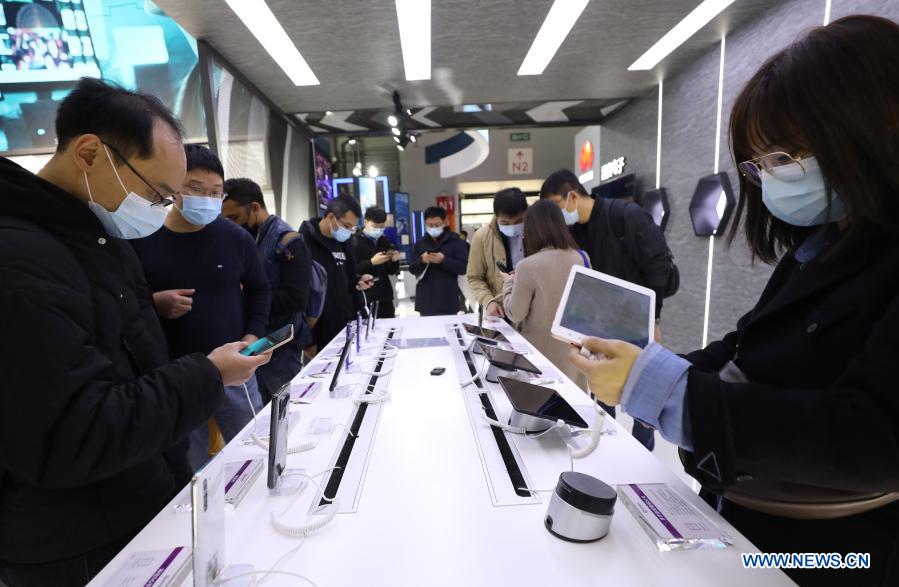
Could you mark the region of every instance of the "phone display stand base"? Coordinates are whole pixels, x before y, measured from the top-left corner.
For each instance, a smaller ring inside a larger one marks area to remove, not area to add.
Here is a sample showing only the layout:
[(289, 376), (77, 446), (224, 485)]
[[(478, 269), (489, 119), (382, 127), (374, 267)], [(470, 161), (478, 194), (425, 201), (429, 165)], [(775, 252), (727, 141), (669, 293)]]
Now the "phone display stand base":
[(485, 375), (486, 380), (491, 383), (499, 383), (498, 377), (502, 376), (503, 377), (523, 381), (528, 381), (529, 379), (526, 373), (518, 370), (507, 370), (491, 364)]
[(513, 410), (510, 415), (509, 421), (509, 425), (516, 428), (522, 429), (527, 433), (538, 433), (543, 432), (553, 427), (554, 423), (547, 420), (526, 414)]
[(216, 578), (216, 584), (222, 584), (228, 587), (253, 587), (257, 585), (256, 577), (253, 574), (235, 579), (229, 579), (229, 577), (237, 577), (241, 575), (245, 575), (255, 572), (255, 567), (250, 564), (236, 564), (227, 566), (221, 570)]
[(338, 385), (335, 389), (329, 392), (329, 397), (333, 399), (343, 399), (351, 397), (354, 392), (358, 387), (358, 384), (353, 383), (351, 384)]
[(277, 496), (291, 496), (299, 493), (307, 486), (306, 470), (302, 468), (296, 469), (292, 469), (288, 468), (283, 471), (279, 477), (275, 487), (270, 489), (270, 495)]

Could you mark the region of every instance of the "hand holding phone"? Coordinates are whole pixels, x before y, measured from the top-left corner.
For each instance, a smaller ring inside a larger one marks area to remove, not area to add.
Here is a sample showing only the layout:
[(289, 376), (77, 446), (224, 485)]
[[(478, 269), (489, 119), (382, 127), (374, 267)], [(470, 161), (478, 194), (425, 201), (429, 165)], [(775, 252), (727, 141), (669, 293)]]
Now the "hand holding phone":
[(496, 261), (496, 265), (499, 270), (503, 273), (509, 274), (512, 272), (507, 265), (500, 261)]
[(270, 354), (276, 349), (293, 339), (294, 335), (293, 325), (289, 324), (269, 334), (265, 337), (250, 344), (239, 352), (245, 356), (254, 356), (262, 354)]
[(246, 343), (240, 342), (235, 342), (224, 345), (213, 350), (207, 357), (219, 371), (223, 386), (233, 386), (243, 384), (251, 377), (257, 368), (267, 363), (272, 355), (266, 354), (251, 356), (242, 355), (241, 350), (246, 348)]

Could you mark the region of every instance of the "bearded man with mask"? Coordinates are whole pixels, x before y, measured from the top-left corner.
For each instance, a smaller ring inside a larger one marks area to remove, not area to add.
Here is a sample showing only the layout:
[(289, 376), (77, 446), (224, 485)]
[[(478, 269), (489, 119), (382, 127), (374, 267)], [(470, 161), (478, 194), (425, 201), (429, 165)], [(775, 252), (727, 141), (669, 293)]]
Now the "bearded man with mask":
[(294, 325), (294, 339), (274, 351), (271, 361), (257, 372), (257, 379), (263, 403), (267, 403), (280, 387), (294, 378), (302, 368), (301, 355), (305, 347), (313, 343), (311, 327), (307, 323), (305, 313), (309, 301), (312, 276), (312, 264), (309, 252), (301, 235), (277, 215), (268, 212), (260, 185), (247, 178), (230, 178), (224, 184), (225, 197), (222, 206), (222, 214), (225, 218), (246, 229), (255, 240), (258, 253), (271, 287), (271, 304), (269, 328), (273, 331), (289, 323)]
[[(270, 288), (252, 237), (244, 230), (220, 216), (223, 196), (223, 169), (218, 157), (207, 148), (197, 145), (188, 145), (184, 147), (187, 164), (187, 172), (179, 193), (175, 194), (175, 203), (162, 228), (151, 236), (134, 241), (134, 247), (142, 261), (157, 313), (160, 317), (172, 359), (196, 352), (207, 352), (226, 341), (237, 339), (251, 343), (267, 334), (270, 304)], [(255, 375), (244, 386), (226, 387), (224, 401), (214, 412), (214, 422), (226, 443), (231, 441), (262, 406)], [(214, 427), (211, 440), (209, 423), (204, 423), (191, 433), (188, 460), (195, 471), (206, 462), (214, 448), (216, 434)]]
[(162, 227), (171, 193), (183, 184), (185, 165), (179, 123), (154, 96), (130, 92), (95, 79), (84, 79), (60, 104), (56, 119), (57, 151), (37, 176), (0, 157), (0, 331), (0, 367), (4, 375), (0, 396), (0, 580), (9, 587), (85, 585), (183, 486), (189, 475), (183, 450), (176, 450), (192, 429), (207, 419), (222, 400), (222, 385), (240, 385), (269, 357), (244, 357), (238, 353), (246, 344), (233, 342), (204, 354), (191, 353), (169, 362), (164, 339), (137, 256), (126, 240), (148, 235)]
[(373, 276), (369, 274), (358, 275), (355, 255), (350, 240), (357, 227), (362, 212), (359, 203), (350, 196), (343, 194), (330, 201), (323, 216), (304, 221), (300, 229), (313, 259), (327, 271), (327, 289), (325, 305), (313, 329), (314, 346), (311, 350), (313, 354), (330, 342), (363, 307), (362, 297), (357, 293), (373, 286)]

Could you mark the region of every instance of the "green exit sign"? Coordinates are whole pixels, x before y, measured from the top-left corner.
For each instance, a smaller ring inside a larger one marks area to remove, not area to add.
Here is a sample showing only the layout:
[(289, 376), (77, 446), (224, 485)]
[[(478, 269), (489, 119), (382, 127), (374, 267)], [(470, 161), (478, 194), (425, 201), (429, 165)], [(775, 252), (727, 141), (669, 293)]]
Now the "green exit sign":
[(511, 142), (526, 142), (530, 141), (530, 132), (520, 132), (518, 133), (510, 133), (510, 138)]

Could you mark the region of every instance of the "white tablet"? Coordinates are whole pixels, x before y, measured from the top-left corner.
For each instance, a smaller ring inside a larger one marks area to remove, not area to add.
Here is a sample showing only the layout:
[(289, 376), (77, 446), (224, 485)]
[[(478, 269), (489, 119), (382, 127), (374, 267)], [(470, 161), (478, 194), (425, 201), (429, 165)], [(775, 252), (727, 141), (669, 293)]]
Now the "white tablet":
[(654, 338), (655, 294), (653, 290), (580, 266), (573, 266), (568, 278), (564, 293), (556, 312), (551, 331), (552, 336), (560, 340), (580, 345), (583, 338), (589, 336), (629, 342), (643, 348)]

